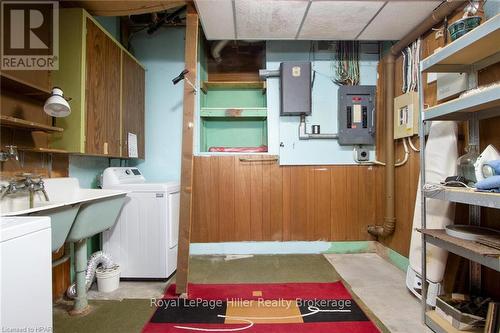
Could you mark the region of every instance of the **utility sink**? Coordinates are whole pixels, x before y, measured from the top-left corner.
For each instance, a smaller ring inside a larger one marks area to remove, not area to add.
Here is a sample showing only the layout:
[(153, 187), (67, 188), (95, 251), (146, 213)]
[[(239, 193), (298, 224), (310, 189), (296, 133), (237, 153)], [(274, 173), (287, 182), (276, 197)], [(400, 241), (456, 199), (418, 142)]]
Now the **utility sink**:
[(71, 242), (76, 242), (91, 237), (112, 227), (116, 222), (119, 213), (123, 205), (128, 191), (96, 189), (84, 189), (80, 188), (77, 178), (52, 178), (45, 181), (45, 187), (50, 199), (60, 203), (66, 200), (72, 202), (78, 202), (80, 206), (76, 217), (67, 237), (66, 241)]
[(127, 192), (114, 190), (81, 189), (77, 178), (67, 178), (52, 178), (44, 180), (49, 201), (45, 201), (43, 195), (38, 192), (35, 196), (34, 207), (30, 208), (27, 193), (20, 193), (14, 196), (7, 196), (1, 201), (1, 216), (51, 216), (52, 242), (52, 251), (58, 250), (66, 241), (73, 242), (90, 237), (112, 227), (124, 202)]
[(24, 216), (34, 215), (51, 217), (52, 243), (52, 252), (58, 249), (66, 242), (75, 242), (75, 259), (76, 297), (72, 314), (83, 314), (89, 311), (86, 289), (85, 273), (87, 264), (87, 238), (88, 238), (110, 228), (115, 224), (128, 192), (117, 190), (81, 189), (78, 180), (74, 178), (51, 178), (44, 181), (45, 190), (48, 195), (49, 201), (45, 201), (42, 193), (36, 191), (33, 207), (29, 207), (29, 198), (27, 193), (21, 193), (15, 196), (6, 196), (2, 201), (1, 216)]

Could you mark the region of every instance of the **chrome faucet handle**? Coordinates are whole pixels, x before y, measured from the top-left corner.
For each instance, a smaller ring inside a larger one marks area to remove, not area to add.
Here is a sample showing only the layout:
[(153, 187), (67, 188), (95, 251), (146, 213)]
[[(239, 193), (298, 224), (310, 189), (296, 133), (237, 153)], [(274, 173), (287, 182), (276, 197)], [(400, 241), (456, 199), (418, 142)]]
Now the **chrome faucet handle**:
[(44, 187), (43, 187), (39, 189), (42, 193), (44, 197), (45, 201), (49, 202), (47, 201), (49, 201), (49, 197)]
[(9, 183), (8, 188), (8, 192), (11, 193), (16, 193), (18, 189), (18, 185), (17, 181), (13, 180), (12, 179)]

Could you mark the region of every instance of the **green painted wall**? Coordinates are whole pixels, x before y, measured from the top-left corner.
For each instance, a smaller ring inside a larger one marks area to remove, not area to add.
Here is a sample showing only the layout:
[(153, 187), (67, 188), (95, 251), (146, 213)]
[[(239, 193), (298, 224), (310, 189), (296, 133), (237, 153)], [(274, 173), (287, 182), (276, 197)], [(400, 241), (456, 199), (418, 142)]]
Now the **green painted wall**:
[(205, 99), (205, 103), (200, 106), (203, 107), (215, 107), (234, 108), (257, 107), (266, 107), (266, 95), (262, 93), (262, 89), (230, 89), (212, 88), (209, 89)]
[[(200, 123), (201, 128), (200, 131), (201, 151), (207, 152), (210, 147), (257, 147), (263, 145), (267, 145), (267, 117), (220, 117), (216, 118), (202, 117)], [(262, 89), (234, 89), (210, 88), (205, 96), (202, 92), (201, 105), (201, 110), (206, 107), (209, 108), (220, 108), (224, 109), (256, 107), (266, 107), (266, 95), (262, 93)]]
[(203, 151), (207, 151), (211, 147), (256, 147), (267, 144), (267, 120), (264, 118), (203, 118), (201, 122), (202, 126), (201, 135), (201, 146)]

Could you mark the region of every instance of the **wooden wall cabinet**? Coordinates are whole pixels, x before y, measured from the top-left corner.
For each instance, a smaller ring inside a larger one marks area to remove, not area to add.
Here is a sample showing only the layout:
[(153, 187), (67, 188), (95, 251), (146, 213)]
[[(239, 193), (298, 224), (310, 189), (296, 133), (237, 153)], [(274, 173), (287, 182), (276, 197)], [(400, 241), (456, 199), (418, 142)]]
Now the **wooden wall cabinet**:
[(59, 70), (53, 72), (53, 85), (61, 87), (66, 95), (72, 98), (70, 104), (73, 112), (67, 117), (56, 119), (56, 125), (64, 128), (64, 132), (51, 135), (51, 148), (63, 149), (75, 153), (129, 158), (127, 138), (129, 132), (137, 135), (139, 158), (144, 158), (144, 69), (140, 63), (108, 33), (83, 9), (61, 9), (60, 20), (60, 63)]
[(122, 52), (122, 144), (122, 156), (128, 156), (128, 133), (132, 133), (137, 135), (138, 156), (143, 160), (145, 157), (145, 139), (144, 118), (145, 102), (144, 98), (145, 94), (145, 72), (141, 65), (126, 52)]

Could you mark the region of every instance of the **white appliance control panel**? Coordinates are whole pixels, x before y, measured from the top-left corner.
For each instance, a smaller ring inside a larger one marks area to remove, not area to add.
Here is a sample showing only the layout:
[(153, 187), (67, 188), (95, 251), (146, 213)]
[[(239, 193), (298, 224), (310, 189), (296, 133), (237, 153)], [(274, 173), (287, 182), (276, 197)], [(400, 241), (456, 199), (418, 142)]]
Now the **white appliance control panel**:
[(138, 169), (133, 167), (114, 167), (108, 168), (104, 170), (103, 175), (103, 188), (109, 188), (110, 186), (122, 184), (130, 184), (145, 183), (146, 181), (144, 177)]

